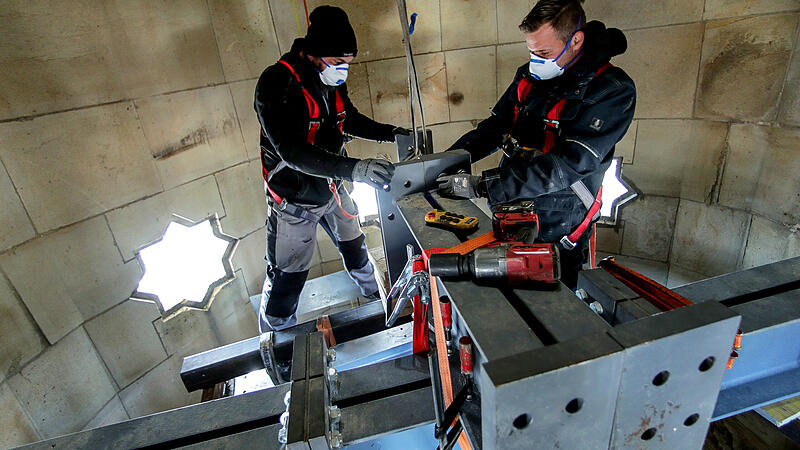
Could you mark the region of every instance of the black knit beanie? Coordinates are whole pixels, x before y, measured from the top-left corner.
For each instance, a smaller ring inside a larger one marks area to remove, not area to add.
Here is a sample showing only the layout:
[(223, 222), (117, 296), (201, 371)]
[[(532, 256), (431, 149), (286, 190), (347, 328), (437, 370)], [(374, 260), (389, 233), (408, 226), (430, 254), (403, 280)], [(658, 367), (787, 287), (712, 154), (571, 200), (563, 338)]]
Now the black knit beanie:
[(357, 56), (357, 47), (355, 33), (344, 10), (340, 8), (326, 5), (315, 8), (311, 13), (309, 17), (310, 22), (305, 39), (306, 51), (313, 56), (322, 57), (336, 57)]

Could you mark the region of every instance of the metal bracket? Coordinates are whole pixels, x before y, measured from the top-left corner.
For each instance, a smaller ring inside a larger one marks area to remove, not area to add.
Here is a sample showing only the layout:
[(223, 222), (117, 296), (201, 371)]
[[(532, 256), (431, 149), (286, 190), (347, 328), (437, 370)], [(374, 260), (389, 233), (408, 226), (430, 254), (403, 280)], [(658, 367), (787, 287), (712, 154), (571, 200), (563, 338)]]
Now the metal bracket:
[(281, 384), (287, 381), (282, 378), (278, 369), (277, 366), (274, 350), (274, 334), (271, 330), (260, 335), (259, 344), (260, 353), (267, 373), (275, 385)]
[[(422, 261), (421, 255), (409, 255), (409, 259), (403, 269), (400, 276), (392, 287), (387, 296), (387, 306), (386, 310), (387, 314), (386, 325), (392, 327), (407, 303), (414, 297), (419, 296), (422, 303), (427, 305), (431, 302), (429, 277), (426, 271), (419, 271), (415, 272), (415, 263)], [(406, 247), (408, 253), (414, 252), (410, 245)], [(396, 298), (391, 314), (389, 314), (389, 309)]]

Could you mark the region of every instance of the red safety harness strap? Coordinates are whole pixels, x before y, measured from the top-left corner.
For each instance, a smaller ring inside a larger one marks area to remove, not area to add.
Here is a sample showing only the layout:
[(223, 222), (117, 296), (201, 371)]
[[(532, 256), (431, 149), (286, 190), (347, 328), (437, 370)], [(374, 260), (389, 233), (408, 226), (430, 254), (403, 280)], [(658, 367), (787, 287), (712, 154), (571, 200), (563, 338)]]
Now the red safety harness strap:
[[(316, 134), (321, 124), (320, 115), (320, 109), (318, 104), (303, 85), (298, 74), (292, 66), (284, 60), (277, 61), (288, 69), (300, 86), (307, 105), (309, 117), (309, 126), (307, 134), (307, 142), (313, 145), (315, 142)], [(338, 89), (335, 92), (335, 104), (337, 120), (337, 126), (340, 132), (343, 133), (343, 126), (346, 115), (345, 107), (343, 99)], [(279, 206), (283, 203), (283, 199), (268, 186), (269, 174), (266, 168), (262, 166), (262, 174), (264, 179), (267, 184), (267, 191)], [(340, 209), (345, 216), (350, 219), (357, 217), (346, 212), (343, 208), (334, 182), (330, 181), (330, 189)], [(263, 128), (260, 133), (264, 134)]]
[(329, 189), (333, 196), (340, 210), (345, 217), (349, 219), (354, 219), (358, 217), (357, 215), (352, 215), (347, 212), (343, 207), (339, 196), (337, 187), (334, 181), (330, 181), (329, 185)]
[(578, 225), (579, 226), (568, 235), (561, 238), (560, 243), (568, 250), (575, 248), (577, 242), (589, 227), (601, 208), (602, 190), (602, 185), (601, 185), (595, 198), (595, 200), (592, 206), (588, 211), (582, 222)]
[[(555, 145), (556, 138), (560, 127), (560, 121), (561, 115), (566, 105), (567, 99), (561, 99), (549, 110), (544, 120), (545, 126), (545, 133), (544, 140), (541, 151), (545, 154), (551, 151)], [(581, 223), (573, 232), (566, 236), (562, 237), (560, 242), (566, 249), (570, 250), (576, 246), (577, 241), (586, 231), (598, 214), (601, 206), (602, 192), (602, 185), (596, 194), (593, 204), (589, 207), (586, 215)], [(533, 82), (527, 78), (522, 78), (519, 82), (517, 87), (518, 101), (514, 109), (514, 123), (516, 123), (520, 110), (532, 87)], [(611, 63), (607, 63), (595, 71), (594, 77), (597, 77), (611, 67), (613, 67)]]
[(514, 108), (514, 125), (518, 118), (519, 112), (522, 107), (522, 102), (526, 99), (529, 94), (533, 84), (531, 80), (527, 78), (523, 77), (518, 83), (517, 90), (517, 95), (518, 101)]

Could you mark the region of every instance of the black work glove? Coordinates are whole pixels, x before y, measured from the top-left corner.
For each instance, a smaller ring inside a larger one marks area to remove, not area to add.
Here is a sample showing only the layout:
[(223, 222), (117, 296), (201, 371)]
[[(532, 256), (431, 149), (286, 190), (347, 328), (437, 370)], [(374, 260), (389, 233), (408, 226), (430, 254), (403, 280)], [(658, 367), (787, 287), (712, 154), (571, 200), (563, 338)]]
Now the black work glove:
[(436, 179), (439, 184), (439, 191), (442, 195), (455, 198), (470, 199), (477, 198), (485, 195), (481, 186), (481, 177), (476, 175), (464, 174), (457, 174), (453, 175), (443, 175)]
[(387, 160), (370, 158), (359, 160), (355, 165), (352, 172), (352, 180), (355, 182), (364, 182), (376, 188), (381, 188), (385, 185), (389, 184), (395, 172), (395, 168), (393, 164)]

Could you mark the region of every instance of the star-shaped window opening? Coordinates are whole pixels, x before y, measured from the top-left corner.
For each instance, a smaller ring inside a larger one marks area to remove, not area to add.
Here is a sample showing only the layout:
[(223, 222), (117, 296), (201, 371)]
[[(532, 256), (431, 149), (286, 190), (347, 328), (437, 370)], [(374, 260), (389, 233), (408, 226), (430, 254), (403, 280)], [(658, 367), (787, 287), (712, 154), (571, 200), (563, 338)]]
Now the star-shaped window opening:
[(145, 272), (131, 298), (141, 300), (151, 301), (157, 304), (165, 321), (188, 308), (207, 310), (218, 292), (235, 278), (231, 262), (231, 258), (238, 241), (234, 238), (222, 232), (218, 218), (213, 216), (196, 223), (174, 214), (162, 237), (158, 240), (140, 249), (137, 253), (137, 257)]
[(607, 225), (616, 225), (618, 218), (620, 207), (624, 204), (635, 198), (638, 194), (622, 176), (622, 165), (621, 158), (618, 157), (613, 159), (611, 164), (605, 173), (604, 178), (602, 183), (603, 189), (601, 213), (597, 223)]

